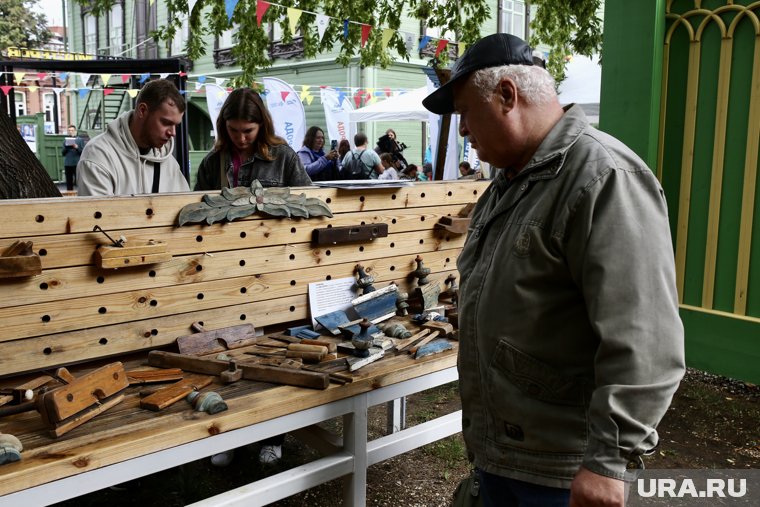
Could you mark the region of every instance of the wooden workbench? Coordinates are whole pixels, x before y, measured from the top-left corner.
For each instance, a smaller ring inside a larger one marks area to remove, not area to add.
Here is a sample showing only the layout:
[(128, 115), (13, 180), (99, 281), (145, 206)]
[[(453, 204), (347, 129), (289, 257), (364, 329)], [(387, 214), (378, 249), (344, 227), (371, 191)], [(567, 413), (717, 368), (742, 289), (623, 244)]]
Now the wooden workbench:
[[(30, 240), (41, 257), (43, 273), (32, 277), (0, 280), (0, 337), (4, 353), (0, 357), (0, 384), (19, 385), (26, 376), (65, 364), (74, 372), (119, 359), (130, 369), (143, 363), (149, 349), (171, 346), (177, 336), (188, 334), (191, 322), (202, 321), (207, 330), (249, 322), (262, 329), (303, 320), (308, 316), (307, 283), (351, 276), (357, 261), (365, 265), (381, 287), (394, 280), (404, 289), (419, 253), (438, 281), (455, 272), (455, 261), (465, 238), (436, 231), (433, 225), (441, 215), (454, 215), (480, 195), (488, 183), (467, 181), (429, 183), (393, 189), (343, 190), (312, 188), (292, 190), (327, 201), (334, 218), (272, 219), (258, 215), (232, 223), (175, 227), (180, 207), (199, 200), (202, 193), (106, 198), (71, 198), (0, 202), (0, 252), (16, 240)], [(17, 435), (24, 445), (23, 460), (0, 467), (0, 505), (43, 504), (58, 501), (338, 415), (360, 417), (364, 406), (364, 425), (351, 423), (353, 437), (365, 435), (364, 450), (354, 437), (329, 473), (314, 474), (313, 482), (349, 474), (358, 477), (346, 491), (348, 504), (363, 504), (362, 479), (368, 463), (390, 451), (368, 451), (366, 440), (366, 406), (455, 379), (456, 349), (416, 361), (405, 353), (389, 356), (358, 371), (354, 383), (331, 386), (324, 391), (243, 381), (229, 386), (213, 386), (226, 399), (230, 410), (212, 416), (192, 411), (184, 400), (158, 413), (140, 409), (136, 388), (129, 388), (125, 401), (58, 439), (48, 436), (36, 411), (0, 419), (0, 432)], [(125, 236), (131, 241), (154, 239), (166, 241), (173, 258), (161, 264), (115, 270), (102, 270), (92, 264), (96, 245), (108, 242), (102, 234), (91, 231), (98, 224), (113, 237)], [(388, 223), (388, 238), (317, 248), (310, 243), (313, 228), (362, 224)], [(456, 431), (456, 416), (430, 435)], [(260, 496), (258, 502), (280, 498), (297, 490), (285, 488), (272, 496)], [(392, 444), (390, 440), (385, 443), (402, 453), (410, 444)], [(85, 477), (96, 480), (72, 482)]]

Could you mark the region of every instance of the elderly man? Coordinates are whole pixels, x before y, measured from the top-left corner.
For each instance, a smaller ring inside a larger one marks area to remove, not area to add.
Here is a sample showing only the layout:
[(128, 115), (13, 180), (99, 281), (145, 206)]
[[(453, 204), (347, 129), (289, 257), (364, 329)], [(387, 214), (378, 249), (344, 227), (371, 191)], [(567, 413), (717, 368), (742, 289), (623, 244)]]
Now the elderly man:
[(189, 187), (173, 154), (175, 129), (181, 122), (185, 109), (185, 101), (173, 83), (163, 78), (149, 82), (138, 95), (134, 110), (123, 113), (109, 124), (106, 131), (92, 139), (85, 147), (77, 166), (77, 177), (78, 195), (115, 195), (188, 191)]
[(579, 106), (560, 107), (551, 76), (534, 64), (530, 47), (518, 37), (497, 33), (475, 42), (455, 64), (450, 81), (422, 101), (432, 113), (460, 113), (460, 135), (469, 137), (480, 158), (501, 170), (474, 210), (470, 232), (457, 265), (461, 276), (459, 319), (460, 329), (459, 373), (463, 412), (463, 430), (469, 454), (479, 471), (484, 505), (623, 506), (626, 467), (641, 465), (641, 456), (651, 452), (659, 440), (655, 429), (668, 407), (684, 371), (683, 329), (678, 313), (672, 246), (664, 196), (660, 185), (645, 163), (621, 142), (589, 126)]

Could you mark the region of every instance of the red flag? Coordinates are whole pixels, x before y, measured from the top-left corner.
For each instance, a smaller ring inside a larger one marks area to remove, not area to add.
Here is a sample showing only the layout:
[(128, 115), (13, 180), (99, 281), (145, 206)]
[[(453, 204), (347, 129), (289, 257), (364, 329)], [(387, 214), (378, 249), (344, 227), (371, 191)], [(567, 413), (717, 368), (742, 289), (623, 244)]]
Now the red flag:
[(447, 45), (449, 41), (445, 39), (440, 39), (438, 42), (435, 54), (435, 58), (436, 57), (444, 50)]
[(110, 88), (104, 88), (103, 90), (104, 96), (107, 96), (114, 92), (114, 89)]
[(369, 37), (372, 28), (371, 26), (366, 24), (362, 24), (361, 27), (361, 47), (364, 47)]
[(39, 72), (41, 73), (37, 73), (37, 77), (41, 80), (46, 78), (47, 77), (47, 73), (43, 72)]
[(281, 97), (283, 101), (287, 101), (286, 100), (290, 92), (288, 91), (281, 91)]
[(271, 4), (263, 0), (257, 0), (256, 14), (258, 26), (261, 27), (262, 19)]
[(7, 96), (12, 87), (10, 86), (0, 86), (0, 88), (4, 94), (5, 95)]
[(122, 76), (121, 74), (121, 79), (122, 83), (126, 84), (130, 79), (130, 75), (128, 74), (123, 74)]
[(354, 96), (354, 101), (355, 103), (357, 108), (361, 107), (361, 102), (362, 98), (363, 90), (358, 90)]
[(390, 88), (384, 88), (384, 91), (387, 97), (390, 97), (392, 93)]
[(177, 74), (181, 77), (186, 77), (187, 75), (187, 73), (183, 71), (181, 71)]

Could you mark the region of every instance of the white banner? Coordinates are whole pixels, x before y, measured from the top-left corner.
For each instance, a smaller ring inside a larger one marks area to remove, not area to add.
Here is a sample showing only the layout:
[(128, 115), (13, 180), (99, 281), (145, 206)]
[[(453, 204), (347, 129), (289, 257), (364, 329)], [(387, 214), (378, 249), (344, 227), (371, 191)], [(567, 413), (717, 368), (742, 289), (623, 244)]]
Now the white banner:
[(480, 168), (480, 161), (477, 152), (477, 150), (473, 149), (469, 140), (469, 137), (464, 138), (463, 154), (462, 159), (469, 162), (472, 168), (476, 170)]
[(290, 85), (277, 78), (265, 77), (263, 80), (266, 91), (266, 101), (269, 112), (272, 117), (276, 134), (284, 138), (290, 146), (296, 151), (301, 148), (305, 134), (305, 112), (298, 94)]
[(320, 90), (321, 98), (325, 114), (327, 131), (329, 140), (337, 140), (348, 139), (353, 148), (353, 138), (349, 120), (349, 112), (354, 109), (348, 96), (343, 95), (341, 100), (341, 95), (336, 89), (325, 87)]
[[(444, 167), (444, 180), (453, 180), (457, 179), (459, 175), (458, 170), (459, 159), (458, 146), (458, 115), (452, 113), (451, 118), (450, 127)], [(441, 116), (430, 112), (428, 121), (433, 168), (435, 172), (439, 137)], [(428, 90), (431, 92), (435, 90), (434, 84), (428, 78), (427, 83)]]
[(227, 91), (219, 86), (212, 84), (207, 84), (205, 87), (208, 112), (212, 123), (214, 139), (217, 137), (217, 133), (216, 128), (218, 115), (227, 97), (228, 93)]

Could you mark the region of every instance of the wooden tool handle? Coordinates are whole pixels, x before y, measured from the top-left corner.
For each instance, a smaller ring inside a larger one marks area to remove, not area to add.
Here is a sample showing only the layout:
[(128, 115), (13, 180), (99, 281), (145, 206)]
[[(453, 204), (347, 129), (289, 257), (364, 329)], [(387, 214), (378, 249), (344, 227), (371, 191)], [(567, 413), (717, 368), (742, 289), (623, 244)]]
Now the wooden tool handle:
[(286, 353), (286, 358), (299, 358), (308, 363), (318, 363), (326, 356), (326, 352), (314, 352), (295, 350), (288, 350)]
[(411, 354), (415, 354), (420, 347), (428, 343), (434, 339), (439, 335), (439, 331), (434, 331), (429, 335), (418, 342), (415, 346), (407, 351)]
[(320, 340), (303, 339), (300, 343), (306, 345), (311, 345), (322, 346), (327, 347), (329, 353), (337, 352), (337, 343), (332, 342)]
[(288, 344), (288, 351), (308, 352), (321, 354), (323, 355), (328, 353), (328, 347), (319, 345), (299, 344)]

